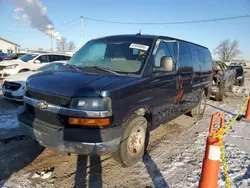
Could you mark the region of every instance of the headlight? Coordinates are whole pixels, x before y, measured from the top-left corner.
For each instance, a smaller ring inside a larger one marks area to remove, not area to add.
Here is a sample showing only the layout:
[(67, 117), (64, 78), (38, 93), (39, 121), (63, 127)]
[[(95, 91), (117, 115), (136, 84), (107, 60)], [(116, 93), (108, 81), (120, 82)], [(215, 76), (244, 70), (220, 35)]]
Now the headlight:
[(3, 69), (13, 69), (18, 66), (18, 64), (15, 64), (7, 66)]
[(86, 110), (95, 111), (104, 111), (111, 110), (111, 99), (108, 97), (104, 97), (106, 98), (83, 98), (75, 99), (72, 101), (71, 108)]

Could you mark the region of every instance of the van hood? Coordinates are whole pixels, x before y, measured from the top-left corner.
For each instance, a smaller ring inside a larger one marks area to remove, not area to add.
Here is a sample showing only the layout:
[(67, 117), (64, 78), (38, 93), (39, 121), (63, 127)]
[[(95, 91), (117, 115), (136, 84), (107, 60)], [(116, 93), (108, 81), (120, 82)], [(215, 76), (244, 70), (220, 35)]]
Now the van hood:
[(70, 97), (74, 98), (75, 97), (95, 97), (100, 96), (101, 91), (106, 87), (111, 84), (127, 78), (122, 76), (110, 75), (103, 75), (86, 73), (82, 72), (60, 71), (56, 71), (54, 72), (47, 72), (39, 73), (28, 78), (27, 83), (27, 88), (32, 89), (43, 92), (61, 96)]
[(0, 62), (0, 66), (3, 65), (1, 66), (6, 66), (16, 64), (24, 63), (22, 60), (18, 59), (14, 60), (5, 60)]

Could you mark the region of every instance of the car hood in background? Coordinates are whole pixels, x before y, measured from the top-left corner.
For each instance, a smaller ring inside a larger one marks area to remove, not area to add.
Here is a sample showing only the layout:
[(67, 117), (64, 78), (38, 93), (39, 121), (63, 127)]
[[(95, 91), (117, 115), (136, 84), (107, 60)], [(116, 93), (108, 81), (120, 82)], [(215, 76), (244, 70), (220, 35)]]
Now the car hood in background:
[(6, 78), (5, 81), (14, 82), (20, 82), (24, 81), (25, 82), (29, 76), (30, 76), (37, 73), (38, 72), (30, 71), (26, 71), (28, 72), (24, 72), (13, 75)]
[(47, 72), (39, 73), (35, 75), (30, 77), (27, 81), (27, 86), (28, 88), (55, 95), (70, 97), (95, 97), (100, 96), (101, 91), (107, 86), (111, 84), (127, 78), (122, 76), (110, 75), (106, 75), (92, 74), (80, 72), (62, 71), (56, 71), (54, 72)]
[(22, 60), (18, 59), (14, 60), (5, 60), (0, 62), (0, 67), (1, 65), (6, 66), (15, 64), (24, 63)]

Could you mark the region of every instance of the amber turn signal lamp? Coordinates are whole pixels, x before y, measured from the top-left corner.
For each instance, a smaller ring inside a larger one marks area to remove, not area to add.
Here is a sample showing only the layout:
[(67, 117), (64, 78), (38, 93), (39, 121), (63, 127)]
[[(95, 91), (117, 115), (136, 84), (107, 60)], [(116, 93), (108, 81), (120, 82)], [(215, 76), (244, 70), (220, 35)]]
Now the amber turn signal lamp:
[(72, 125), (76, 125), (91, 126), (108, 126), (110, 123), (110, 119), (108, 118), (95, 119), (81, 118), (77, 118), (69, 117), (68, 119), (68, 123)]

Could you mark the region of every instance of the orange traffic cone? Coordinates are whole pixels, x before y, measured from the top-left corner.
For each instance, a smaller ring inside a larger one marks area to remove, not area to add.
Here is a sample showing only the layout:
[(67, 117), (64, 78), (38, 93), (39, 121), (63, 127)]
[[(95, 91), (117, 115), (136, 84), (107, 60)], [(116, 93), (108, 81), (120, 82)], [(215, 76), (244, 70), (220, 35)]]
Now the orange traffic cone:
[(244, 118), (247, 120), (250, 120), (250, 99), (248, 99), (248, 103), (245, 116)]
[(215, 120), (219, 117), (221, 119), (220, 124), (220, 128), (224, 128), (224, 119), (225, 119), (224, 115), (218, 112), (212, 116), (210, 125), (209, 134), (207, 141), (204, 159), (203, 158), (203, 163), (200, 181), (199, 184), (199, 188), (217, 188), (218, 186), (218, 181), (220, 165), (220, 158), (221, 152), (220, 154), (219, 140), (218, 138), (214, 138), (210, 136), (211, 134), (216, 135), (220, 133), (220, 132), (214, 130), (214, 124)]

